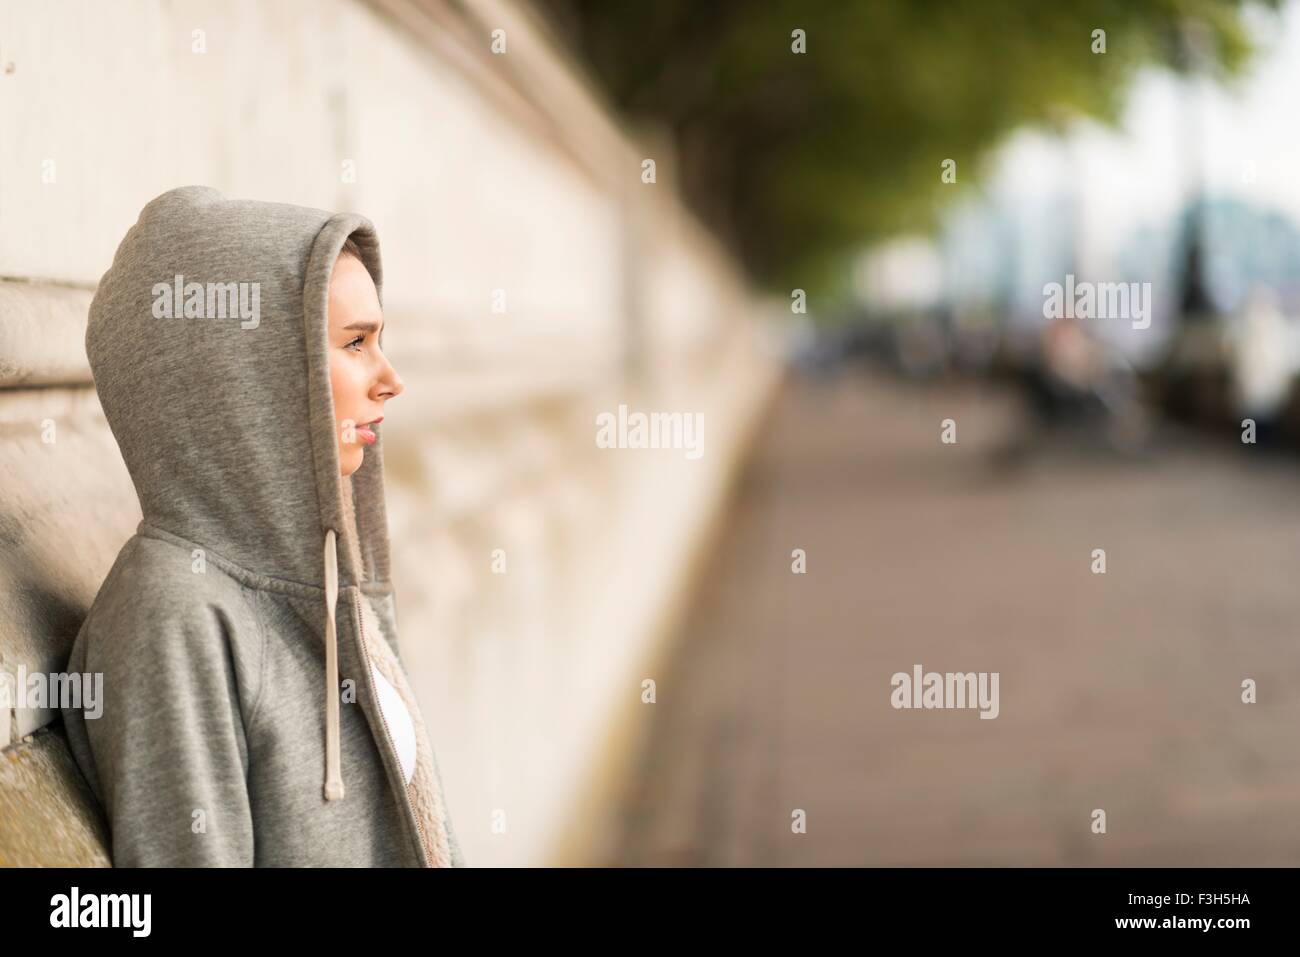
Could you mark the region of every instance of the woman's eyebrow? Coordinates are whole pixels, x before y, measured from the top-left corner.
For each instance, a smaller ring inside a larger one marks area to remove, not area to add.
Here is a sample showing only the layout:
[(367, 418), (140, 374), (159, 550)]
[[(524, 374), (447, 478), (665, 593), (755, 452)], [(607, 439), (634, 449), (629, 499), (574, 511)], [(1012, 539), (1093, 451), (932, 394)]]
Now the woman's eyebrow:
[(375, 332), (381, 327), (382, 323), (375, 320), (358, 320), (343, 327), (346, 330), (359, 330), (369, 332)]

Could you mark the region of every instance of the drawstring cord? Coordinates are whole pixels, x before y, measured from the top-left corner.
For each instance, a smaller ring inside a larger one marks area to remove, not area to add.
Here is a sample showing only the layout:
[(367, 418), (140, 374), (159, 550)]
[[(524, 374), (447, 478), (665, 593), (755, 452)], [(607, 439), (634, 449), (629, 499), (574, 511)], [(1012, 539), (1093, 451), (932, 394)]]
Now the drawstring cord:
[(338, 593), (338, 581), (336, 533), (332, 528), (326, 531), (324, 551), (326, 606), (326, 775), (324, 787), (325, 800), (343, 799), (344, 787), (341, 775), (340, 718), (336, 608)]
[[(326, 529), (324, 550), (326, 614), (326, 771), (324, 791), (326, 801), (344, 798), (344, 787), (341, 775), (340, 728), (340, 711), (336, 609), (338, 593), (337, 536), (334, 529)], [(452, 867), (449, 840), (441, 794), (441, 786), (432, 765), (424, 767), (417, 760), (416, 781), (422, 773), (427, 779), (411, 806), (416, 818), (421, 843), (434, 862), (433, 866)], [(425, 734), (417, 706), (406, 685), (399, 665), (389, 656), (387, 667), (393, 669), (397, 687), (404, 703), (414, 719), (418, 741)], [(425, 827), (438, 827), (438, 835), (431, 848), (426, 844)], [(384, 654), (390, 654), (387, 645), (381, 645)], [(423, 746), (428, 751), (428, 743)]]

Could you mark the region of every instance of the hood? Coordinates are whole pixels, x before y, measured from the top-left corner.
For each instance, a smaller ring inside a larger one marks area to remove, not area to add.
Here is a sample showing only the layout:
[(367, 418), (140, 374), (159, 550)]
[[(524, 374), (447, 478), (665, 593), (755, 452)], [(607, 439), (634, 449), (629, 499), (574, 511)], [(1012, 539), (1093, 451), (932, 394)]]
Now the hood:
[(357, 547), (350, 549), (342, 488), (328, 363), (327, 312), (329, 275), (345, 240), (352, 235), (382, 296), (379, 248), (373, 225), (364, 217), (276, 203), (229, 199), (213, 188), (191, 186), (169, 191), (148, 202), (120, 245), (91, 302), (85, 344), (96, 390), (138, 495), (145, 522), (193, 542), (255, 574), (323, 588), (326, 628), (327, 799), (343, 797), (339, 760), (336, 601), (339, 588), (389, 580), (389, 548), (383, 486), (383, 433), (365, 451), (363, 465), (351, 476)]

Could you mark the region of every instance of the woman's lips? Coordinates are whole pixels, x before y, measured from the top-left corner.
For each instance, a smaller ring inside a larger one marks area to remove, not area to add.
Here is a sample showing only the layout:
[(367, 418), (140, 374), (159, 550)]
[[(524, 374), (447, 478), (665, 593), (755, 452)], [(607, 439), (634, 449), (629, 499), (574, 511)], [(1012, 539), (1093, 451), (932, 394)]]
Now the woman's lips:
[(362, 442), (368, 445), (374, 443), (377, 439), (376, 435), (371, 427), (376, 426), (384, 420), (382, 416), (366, 424), (356, 428), (356, 435)]

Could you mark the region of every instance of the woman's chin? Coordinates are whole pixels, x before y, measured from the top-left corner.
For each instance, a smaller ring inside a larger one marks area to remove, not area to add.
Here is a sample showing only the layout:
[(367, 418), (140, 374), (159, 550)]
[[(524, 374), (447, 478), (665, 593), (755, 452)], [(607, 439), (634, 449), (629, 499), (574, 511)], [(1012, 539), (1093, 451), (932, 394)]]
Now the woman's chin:
[(351, 448), (340, 451), (341, 476), (345, 477), (349, 476), (359, 469), (363, 463), (364, 459), (364, 452), (359, 448)]

